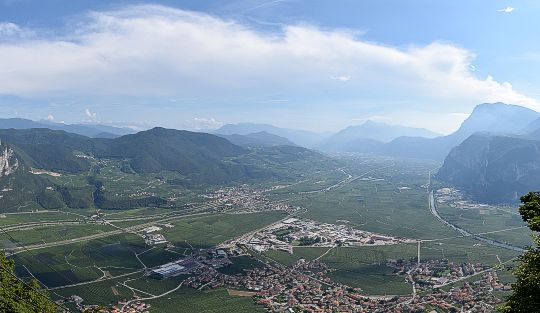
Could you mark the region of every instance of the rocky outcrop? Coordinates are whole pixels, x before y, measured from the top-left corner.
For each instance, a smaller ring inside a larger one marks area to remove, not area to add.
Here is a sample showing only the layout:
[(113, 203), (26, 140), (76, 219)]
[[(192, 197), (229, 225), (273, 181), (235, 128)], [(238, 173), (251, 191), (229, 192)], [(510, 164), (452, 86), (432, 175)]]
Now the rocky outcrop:
[(0, 177), (8, 176), (14, 173), (19, 167), (19, 162), (12, 148), (0, 142)]
[(521, 137), (509, 136), (495, 136), (484, 134), (476, 134), (471, 136), (458, 146), (453, 149), (446, 158), (436, 177), (440, 180), (447, 182), (466, 192), (475, 200), (488, 203), (499, 203), (518, 202), (520, 196), (530, 191), (540, 191), (540, 141)]

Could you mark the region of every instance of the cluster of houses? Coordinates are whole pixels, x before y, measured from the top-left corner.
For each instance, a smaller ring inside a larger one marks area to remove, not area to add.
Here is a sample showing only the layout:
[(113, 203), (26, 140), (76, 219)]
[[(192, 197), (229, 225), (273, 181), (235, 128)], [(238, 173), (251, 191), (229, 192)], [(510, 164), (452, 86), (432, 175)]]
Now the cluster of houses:
[(235, 208), (233, 214), (242, 214), (267, 211), (283, 211), (289, 213), (293, 213), (302, 209), (282, 202), (274, 202), (267, 198), (265, 194), (265, 190), (251, 188), (246, 185), (242, 185), (228, 188), (220, 189), (211, 194), (203, 195), (204, 198), (213, 200), (216, 204), (217, 211), (228, 211), (232, 208)]
[(420, 290), (430, 290), (452, 282), (458, 281), (466, 277), (477, 274), (484, 271), (490, 267), (478, 263), (473, 264), (469, 262), (458, 263), (452, 262), (447, 259), (424, 260), (419, 265), (416, 260), (400, 260), (388, 259), (386, 265), (395, 269), (396, 273), (402, 275), (411, 275), (412, 279)]
[(483, 273), (480, 280), (473, 282), (465, 282), (462, 287), (455, 287), (447, 291), (436, 289), (429, 293), (420, 296), (407, 303), (399, 312), (423, 312), (428, 308), (446, 312), (466, 312), (477, 313), (492, 312), (495, 310), (495, 306), (502, 301), (493, 294), (493, 290), (505, 291), (510, 290), (510, 286), (506, 284), (501, 284), (494, 270)]

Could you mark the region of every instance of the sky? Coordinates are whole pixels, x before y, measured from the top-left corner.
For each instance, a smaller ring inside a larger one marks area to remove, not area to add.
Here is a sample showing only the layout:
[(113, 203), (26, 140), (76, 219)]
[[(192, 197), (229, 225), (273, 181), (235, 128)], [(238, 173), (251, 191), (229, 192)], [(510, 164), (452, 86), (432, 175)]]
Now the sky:
[(315, 131), (334, 131), (369, 120), (425, 128), (444, 134), (454, 131), (478, 103), (505, 102), (540, 110), (540, 41), (536, 39), (540, 21), (540, 1), (460, 0), (447, 1), (417, 0), (285, 0), (182, 1), (26, 0), (0, 0), (0, 117), (17, 117), (71, 123), (97, 123), (144, 128), (156, 126), (203, 131), (217, 128), (226, 123), (252, 122)]

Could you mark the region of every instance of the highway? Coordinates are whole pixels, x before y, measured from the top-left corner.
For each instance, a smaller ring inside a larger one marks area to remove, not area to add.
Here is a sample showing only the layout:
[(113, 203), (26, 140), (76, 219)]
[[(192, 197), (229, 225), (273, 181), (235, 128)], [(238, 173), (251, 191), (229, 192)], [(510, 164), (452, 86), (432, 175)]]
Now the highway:
[(316, 190), (303, 192), (299, 192), (298, 194), (313, 194), (325, 192), (335, 189), (337, 189), (349, 183), (351, 183), (357, 180), (366, 176), (367, 175), (377, 171), (395, 166), (395, 162), (392, 162), (392, 164), (370, 170), (359, 175), (355, 177), (353, 177), (350, 173), (346, 172), (344, 168), (340, 168), (339, 171), (348, 176), (346, 178), (342, 180), (331, 186)]
[[(420, 240), (423, 242), (436, 241), (455, 238), (464, 237), (471, 237), (477, 240), (493, 246), (510, 250), (518, 252), (525, 252), (526, 250), (520, 247), (518, 247), (502, 242), (498, 241), (485, 237), (481, 236), (481, 234), (474, 234), (446, 220), (439, 214), (433, 190), (431, 188), (431, 171), (429, 175), (430, 176), (428, 186), (428, 197), (429, 209), (432, 215), (437, 218), (440, 222), (456, 231), (461, 234), (461, 236), (455, 237), (451, 237), (438, 239), (426, 240)], [(487, 233), (493, 233), (501, 231), (496, 231)], [(516, 229), (516, 228), (507, 229), (507, 230)]]
[(210, 212), (200, 212), (202, 213), (197, 213), (181, 215), (176, 215), (171, 217), (167, 217), (162, 219), (154, 220), (150, 222), (129, 227), (125, 228), (120, 228), (116, 230), (101, 233), (77, 238), (53, 242), (39, 244), (27, 245), (20, 245), (16, 247), (9, 247), (3, 249), (7, 254), (12, 255), (21, 253), (27, 251), (37, 250), (46, 248), (59, 246), (98, 239), (120, 234), (126, 232), (132, 233), (145, 228), (153, 225), (156, 223), (160, 223), (167, 222), (172, 220), (191, 217), (196, 216), (202, 216), (210, 214)]

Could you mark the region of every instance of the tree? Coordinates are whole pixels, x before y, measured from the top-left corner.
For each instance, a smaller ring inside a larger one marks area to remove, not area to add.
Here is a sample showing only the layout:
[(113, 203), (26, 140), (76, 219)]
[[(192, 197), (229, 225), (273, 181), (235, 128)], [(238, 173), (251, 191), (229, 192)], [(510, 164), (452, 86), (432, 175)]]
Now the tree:
[(38, 312), (49, 313), (58, 312), (57, 307), (45, 294), (38, 291), (40, 287), (37, 281), (33, 280), (27, 283), (22, 282), (15, 274), (13, 260), (8, 260), (2, 251), (0, 251), (0, 312), (15, 313), (31, 313)]
[[(503, 313), (539, 312), (540, 308), (540, 235), (533, 235), (534, 243), (523, 255), (519, 257), (519, 264), (514, 271), (517, 280), (512, 286), (513, 293), (499, 309)], [(540, 232), (540, 192), (531, 192), (521, 197), (522, 206), (520, 207), (519, 211), (524, 221), (528, 223), (528, 227), (533, 231)]]

